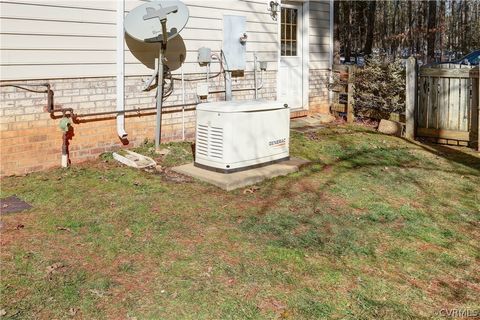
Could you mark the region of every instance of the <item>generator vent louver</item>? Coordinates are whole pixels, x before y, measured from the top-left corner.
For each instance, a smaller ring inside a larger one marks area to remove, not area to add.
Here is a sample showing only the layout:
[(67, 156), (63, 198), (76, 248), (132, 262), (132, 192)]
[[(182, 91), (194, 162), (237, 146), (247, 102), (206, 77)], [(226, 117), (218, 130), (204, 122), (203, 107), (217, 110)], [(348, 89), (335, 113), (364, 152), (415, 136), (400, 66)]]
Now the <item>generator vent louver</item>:
[(197, 127), (197, 139), (196, 143), (197, 153), (202, 156), (220, 159), (223, 159), (223, 128), (215, 127), (204, 125), (199, 124)]

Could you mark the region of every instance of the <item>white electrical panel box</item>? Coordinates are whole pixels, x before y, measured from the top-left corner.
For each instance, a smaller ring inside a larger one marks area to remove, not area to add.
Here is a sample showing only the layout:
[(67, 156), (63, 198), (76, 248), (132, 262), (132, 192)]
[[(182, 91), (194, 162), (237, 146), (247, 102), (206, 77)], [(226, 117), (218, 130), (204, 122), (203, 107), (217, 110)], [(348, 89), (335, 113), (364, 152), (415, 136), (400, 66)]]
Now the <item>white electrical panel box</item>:
[(208, 97), (209, 92), (209, 88), (208, 83), (204, 82), (206, 83), (201, 82), (203, 83), (197, 83), (197, 87), (196, 88), (197, 92), (197, 96), (202, 99), (204, 99)]
[(223, 19), (224, 21), (224, 27), (223, 31), (224, 35), (223, 46), (223, 51), (225, 59), (225, 63), (224, 67), (226, 71), (238, 71), (245, 70), (246, 64), (246, 45), (248, 37), (246, 30), (246, 16), (224, 15)]
[(282, 102), (255, 100), (253, 101), (226, 101), (198, 104), (197, 109), (196, 142), (195, 147), (195, 166), (219, 172), (227, 173), (239, 171), (268, 164), (289, 158), (289, 138), (290, 108)]

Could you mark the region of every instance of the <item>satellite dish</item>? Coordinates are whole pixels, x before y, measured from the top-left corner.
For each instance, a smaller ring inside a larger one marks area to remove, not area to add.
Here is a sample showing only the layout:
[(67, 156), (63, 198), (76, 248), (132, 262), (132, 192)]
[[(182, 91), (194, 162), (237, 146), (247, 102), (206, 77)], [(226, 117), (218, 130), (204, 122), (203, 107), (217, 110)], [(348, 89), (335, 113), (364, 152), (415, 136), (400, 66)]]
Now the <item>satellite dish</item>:
[[(137, 40), (133, 38), (128, 34), (126, 34), (124, 39), (129, 50), (135, 58), (148, 68), (154, 70), (155, 68), (155, 62), (158, 57), (158, 53), (160, 49), (160, 43), (149, 43)], [(168, 46), (164, 52), (165, 60), (164, 64), (167, 65), (170, 71), (174, 71), (180, 68), (184, 61), (187, 54), (186, 46), (181, 34), (168, 41)]]
[[(155, 148), (160, 149), (162, 106), (163, 105), (164, 69), (165, 59), (168, 47), (167, 44), (170, 40), (176, 37), (185, 26), (189, 17), (189, 13), (187, 8), (182, 2), (173, 0), (162, 0), (148, 2), (134, 9), (125, 17), (124, 24), (125, 32), (132, 38), (141, 42), (152, 44), (158, 44), (158, 56), (155, 71), (147, 82), (144, 90), (148, 90), (155, 79), (157, 86), (156, 105), (156, 111)], [(180, 61), (184, 60), (185, 55), (177, 55)]]
[(179, 1), (171, 0), (160, 1), (151, 1), (135, 8), (126, 15), (124, 22), (125, 30), (127, 34), (138, 41), (151, 42), (155, 42), (155, 39), (163, 39), (161, 20), (166, 18), (167, 39), (169, 40), (175, 37), (185, 26), (189, 17), (189, 11), (185, 4)]

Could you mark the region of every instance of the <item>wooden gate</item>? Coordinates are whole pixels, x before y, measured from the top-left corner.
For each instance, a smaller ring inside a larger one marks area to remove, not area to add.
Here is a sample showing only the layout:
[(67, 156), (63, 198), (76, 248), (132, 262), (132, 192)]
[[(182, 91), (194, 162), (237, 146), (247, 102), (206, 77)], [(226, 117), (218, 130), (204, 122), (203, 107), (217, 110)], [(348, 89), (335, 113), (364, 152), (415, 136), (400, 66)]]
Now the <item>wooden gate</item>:
[(479, 68), (452, 64), (439, 65), (419, 68), (417, 77), (409, 77), (407, 69), (407, 79), (416, 78), (416, 86), (407, 83), (407, 89), (415, 88), (416, 97), (414, 114), (415, 120), (415, 136), (427, 138), (439, 143), (458, 145), (479, 146)]

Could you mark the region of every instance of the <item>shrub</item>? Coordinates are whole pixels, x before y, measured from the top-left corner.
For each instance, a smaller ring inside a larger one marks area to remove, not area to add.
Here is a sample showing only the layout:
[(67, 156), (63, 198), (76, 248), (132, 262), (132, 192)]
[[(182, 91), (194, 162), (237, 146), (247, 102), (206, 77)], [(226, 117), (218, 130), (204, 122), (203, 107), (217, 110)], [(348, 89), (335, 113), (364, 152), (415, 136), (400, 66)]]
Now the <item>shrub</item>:
[(355, 75), (354, 109), (357, 116), (362, 116), (380, 119), (388, 119), (391, 112), (400, 113), (405, 113), (405, 70), (404, 65), (400, 59), (392, 61), (376, 55), (367, 59), (364, 68), (357, 68)]

